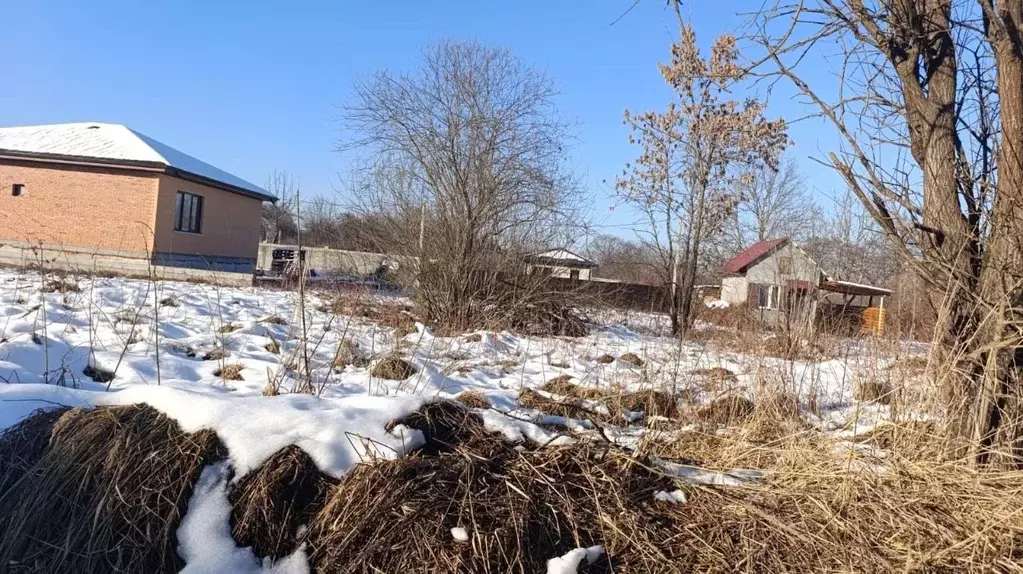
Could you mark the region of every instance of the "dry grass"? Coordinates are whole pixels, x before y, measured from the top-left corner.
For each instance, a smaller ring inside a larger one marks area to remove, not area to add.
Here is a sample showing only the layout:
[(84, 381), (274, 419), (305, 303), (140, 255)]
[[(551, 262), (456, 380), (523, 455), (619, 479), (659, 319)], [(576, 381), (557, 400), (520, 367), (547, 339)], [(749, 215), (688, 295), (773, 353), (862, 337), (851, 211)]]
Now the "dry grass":
[(382, 359), (373, 366), (371, 373), (373, 377), (391, 380), (405, 380), (412, 377), (417, 372), (415, 368), (412, 364), (398, 356), (389, 356)]
[(258, 557), (281, 557), (292, 553), (297, 547), (298, 531), (309, 522), (317, 509), (322, 508), (327, 489), (337, 481), (320, 472), (311, 458), (297, 446), (292, 445), (280, 450), (258, 468), (241, 478), (228, 497), (233, 507), (231, 521), (233, 538), (242, 546), (251, 546)]
[(214, 376), (218, 377), (225, 380), (241, 381), (243, 378), (241, 374), (244, 367), (238, 363), (230, 363), (222, 366), (214, 371)]
[(882, 404), (890, 404), (892, 400), (893, 392), (891, 385), (886, 382), (874, 380), (863, 380), (856, 383), (853, 391), (853, 396), (857, 401), (874, 402)]
[(695, 376), (702, 377), (705, 381), (707, 390), (716, 391), (731, 384), (737, 383), (738, 379), (734, 372), (722, 367), (695, 369), (690, 374)]
[(42, 293), (77, 293), (81, 291), (80, 287), (76, 281), (69, 279), (52, 279), (47, 281), (40, 287), (39, 291)]
[(622, 355), (617, 360), (624, 363), (633, 365), (637, 367), (641, 367), (644, 365), (644, 361), (638, 356), (634, 353), (629, 352)]
[(615, 361), (615, 356), (608, 354), (603, 354), (596, 358), (596, 362), (602, 364), (609, 364)]
[(490, 403), (482, 392), (475, 390), (461, 392), (455, 400), (464, 405), (471, 408), (490, 408)]
[(231, 323), (223, 325), (217, 329), (217, 333), (224, 334), (233, 332), (240, 329), (242, 326)]
[(180, 431), (175, 422), (147, 405), (64, 411), (57, 420), (47, 412), (16, 427), (15, 435), (5, 434), (0, 444), (6, 444), (11, 435), (31, 448), (22, 448), (20, 462), (15, 465), (23, 474), (23, 480), (10, 481), (10, 468), (5, 464), (0, 483), (7, 485), (0, 493), (0, 562), (9, 572), (178, 572), (184, 565), (177, 553), (176, 531), (202, 467), (223, 457), (225, 451), (211, 430), (189, 435)]
[(275, 354), (280, 354), (281, 348), (279, 343), (275, 340), (271, 338), (269, 342), (264, 347), (266, 351)]
[(349, 339), (344, 339), (340, 344), (332, 362), (332, 367), (336, 370), (341, 370), (350, 365), (360, 368), (367, 367), (370, 363), (369, 357), (361, 348), (358, 344)]
[(283, 325), (287, 325), (288, 321), (278, 314), (275, 314), (259, 320), (258, 322), (264, 324)]
[(216, 347), (203, 355), (202, 360), (205, 361), (218, 361), (222, 360), (228, 356), (227, 351), (222, 347)]
[[(516, 448), (486, 430), (477, 415), (453, 402), (432, 403), (392, 424), (421, 429), (427, 442), (418, 454), (391, 461), (366, 461), (339, 482), (324, 476), (301, 449), (288, 446), (240, 481), (231, 493), (233, 534), (240, 545), (253, 547), (259, 557), (280, 558), (304, 543), (314, 572), (504, 573), (545, 571), (547, 560), (580, 546), (602, 544), (608, 552), (601, 571), (677, 573), (700, 572), (1020, 572), (1023, 554), (1023, 472), (999, 472), (921, 458), (919, 445), (941, 433), (931, 422), (881, 428), (859, 438), (889, 451), (883, 460), (836, 454), (831, 439), (813, 430), (758, 443), (747, 425), (788, 416), (783, 396), (755, 406), (751, 420), (724, 436), (689, 430), (641, 446), (638, 455), (597, 439), (568, 447)], [(201, 467), (223, 457), (224, 451), (210, 431), (189, 435), (148, 406), (42, 412), (0, 435), (0, 561), (11, 572), (178, 572), (181, 568), (174, 533)], [(661, 471), (650, 455), (671, 457), (694, 468), (732, 468), (730, 464), (760, 467), (766, 479), (737, 488), (694, 484)], [(654, 500), (655, 492), (682, 490), (689, 501), (678, 505)], [(451, 527), (466, 528), (470, 543), (453, 541)], [(862, 471), (853, 462), (886, 466), (884, 472)]]
[(579, 399), (590, 400), (599, 400), (604, 394), (599, 389), (578, 385), (571, 382), (572, 378), (570, 375), (561, 375), (548, 380), (543, 387), (544, 390), (550, 393)]
[(755, 406), (753, 402), (746, 398), (736, 395), (729, 395), (714, 400), (709, 403), (698, 408), (693, 414), (695, 419), (701, 423), (724, 426), (745, 421), (752, 416)]
[(181, 303), (174, 295), (162, 298), (159, 302), (160, 307), (180, 307)]

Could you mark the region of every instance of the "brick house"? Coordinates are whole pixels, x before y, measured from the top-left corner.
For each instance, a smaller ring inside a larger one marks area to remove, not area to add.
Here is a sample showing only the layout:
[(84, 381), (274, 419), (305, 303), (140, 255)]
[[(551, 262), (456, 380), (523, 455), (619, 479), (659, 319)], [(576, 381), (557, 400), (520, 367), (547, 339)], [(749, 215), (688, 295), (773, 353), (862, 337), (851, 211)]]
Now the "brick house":
[(199, 277), (233, 283), (250, 282), (258, 250), (262, 202), (277, 199), (255, 185), (121, 125), (96, 123), (69, 124), (0, 128), (0, 263), (105, 272), (148, 275), (152, 271), (163, 277)]

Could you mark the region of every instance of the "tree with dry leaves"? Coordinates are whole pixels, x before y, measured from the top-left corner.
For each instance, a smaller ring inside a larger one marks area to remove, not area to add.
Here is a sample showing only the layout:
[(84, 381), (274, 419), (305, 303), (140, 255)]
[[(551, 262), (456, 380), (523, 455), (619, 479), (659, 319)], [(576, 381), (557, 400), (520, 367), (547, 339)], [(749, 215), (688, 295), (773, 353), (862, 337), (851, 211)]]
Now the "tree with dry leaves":
[(729, 91), (743, 80), (736, 39), (728, 35), (716, 38), (708, 58), (701, 56), (693, 29), (684, 19), (678, 2), (673, 2), (681, 36), (672, 46), (670, 62), (660, 66), (661, 75), (674, 91), (675, 98), (664, 112), (625, 113), (625, 123), (633, 129), (629, 142), (641, 146), (641, 153), (616, 180), (616, 190), (622, 200), (633, 205), (644, 215), (647, 224), (640, 230), (658, 256), (658, 269), (664, 283), (670, 290), (670, 316), (673, 335), (688, 330), (692, 323), (692, 299), (704, 241), (719, 231), (739, 201), (735, 191), (738, 182), (749, 178), (749, 170), (764, 165), (774, 168), (788, 141), (783, 121), (766, 119), (763, 103), (753, 99), (731, 100)]
[[(932, 358), (933, 374), (943, 382), (950, 431), (978, 462), (1023, 466), (1023, 35), (1023, 2), (1016, 0), (803, 0), (769, 5), (753, 19), (749, 38), (764, 49), (751, 66), (768, 78), (786, 80), (837, 131), (842, 147), (823, 158), (843, 179), (928, 288), (932, 302), (940, 311)], [(837, 78), (806, 69), (823, 58)]]

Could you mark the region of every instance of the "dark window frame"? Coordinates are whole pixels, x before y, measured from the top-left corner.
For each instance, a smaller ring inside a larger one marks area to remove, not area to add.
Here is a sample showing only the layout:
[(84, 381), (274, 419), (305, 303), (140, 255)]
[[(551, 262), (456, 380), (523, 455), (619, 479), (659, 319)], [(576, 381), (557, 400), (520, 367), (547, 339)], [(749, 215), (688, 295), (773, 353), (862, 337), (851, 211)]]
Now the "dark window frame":
[(19, 197), (23, 195), (25, 188), (25, 184), (16, 183), (12, 184), (11, 195), (14, 197)]
[(204, 221), (204, 196), (188, 192), (178, 191), (176, 196), (175, 209), (174, 231), (184, 233), (197, 234), (201, 234)]

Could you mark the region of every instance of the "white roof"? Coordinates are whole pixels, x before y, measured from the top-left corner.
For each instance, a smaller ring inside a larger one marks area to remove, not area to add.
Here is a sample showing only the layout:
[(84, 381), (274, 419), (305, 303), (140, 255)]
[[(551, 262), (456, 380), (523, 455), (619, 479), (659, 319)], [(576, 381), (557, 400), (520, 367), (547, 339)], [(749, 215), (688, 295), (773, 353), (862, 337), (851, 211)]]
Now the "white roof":
[(571, 261), (588, 262), (590, 261), (569, 251), (562, 249), (554, 249), (534, 255), (537, 257)]
[(263, 189), (240, 178), (122, 125), (89, 122), (47, 125), (0, 128), (0, 151), (8, 151), (30, 154), (43, 154), (114, 161), (147, 162), (156, 163), (197, 176), (234, 187), (267, 199), (274, 197)]

